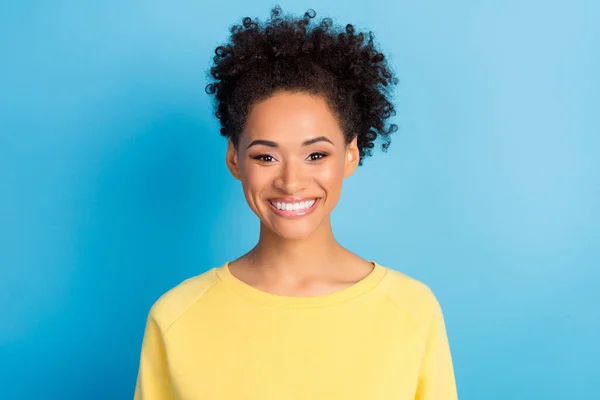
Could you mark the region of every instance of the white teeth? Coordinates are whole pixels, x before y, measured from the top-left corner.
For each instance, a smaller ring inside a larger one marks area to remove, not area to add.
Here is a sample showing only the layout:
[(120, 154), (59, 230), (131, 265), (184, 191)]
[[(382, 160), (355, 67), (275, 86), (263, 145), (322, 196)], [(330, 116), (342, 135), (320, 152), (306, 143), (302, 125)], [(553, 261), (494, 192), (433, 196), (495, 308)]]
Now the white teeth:
[(273, 202), (271, 200), (271, 204), (275, 206), (277, 209), (289, 211), (295, 211), (307, 209), (313, 206), (316, 200), (310, 200), (306, 201), (293, 203)]

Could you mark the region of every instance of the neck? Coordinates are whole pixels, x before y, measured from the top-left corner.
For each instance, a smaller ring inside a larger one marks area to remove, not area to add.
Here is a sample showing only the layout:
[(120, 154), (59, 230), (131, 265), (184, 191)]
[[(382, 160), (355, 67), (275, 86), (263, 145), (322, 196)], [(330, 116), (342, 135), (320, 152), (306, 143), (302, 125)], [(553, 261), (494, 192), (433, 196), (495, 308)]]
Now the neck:
[(329, 219), (308, 237), (294, 240), (284, 238), (267, 228), (261, 224), (259, 242), (248, 254), (250, 262), (261, 269), (264, 274), (276, 279), (301, 279), (305, 277), (313, 277), (323, 275), (338, 267), (340, 259), (347, 255), (347, 250), (340, 245), (334, 237)]

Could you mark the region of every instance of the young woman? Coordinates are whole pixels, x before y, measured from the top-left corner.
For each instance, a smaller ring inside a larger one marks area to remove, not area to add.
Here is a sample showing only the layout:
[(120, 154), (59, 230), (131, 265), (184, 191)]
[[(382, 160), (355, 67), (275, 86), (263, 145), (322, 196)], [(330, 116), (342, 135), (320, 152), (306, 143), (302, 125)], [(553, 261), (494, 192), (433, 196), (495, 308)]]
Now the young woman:
[(351, 24), (340, 30), (327, 18), (314, 25), (312, 9), (300, 19), (282, 15), (278, 7), (264, 24), (246, 18), (232, 29), (230, 42), (217, 48), (207, 92), (214, 96), (222, 133), (228, 140), (226, 163), (233, 176), (241, 181), (247, 203), (260, 220), (260, 237), (255, 247), (241, 257), (189, 279), (162, 295), (149, 311), (134, 399), (144, 400), (190, 399), (199, 400), (338, 400), (451, 400), (457, 398), (452, 362), (441, 309), (434, 295), (425, 285), (401, 273), (355, 255), (335, 241), (329, 216), (340, 196), (342, 184), (370, 154), (377, 139), (385, 150), (396, 127), (386, 122), (394, 112), (389, 93), (396, 81), (384, 57), (375, 47), (372, 34), (357, 33)]

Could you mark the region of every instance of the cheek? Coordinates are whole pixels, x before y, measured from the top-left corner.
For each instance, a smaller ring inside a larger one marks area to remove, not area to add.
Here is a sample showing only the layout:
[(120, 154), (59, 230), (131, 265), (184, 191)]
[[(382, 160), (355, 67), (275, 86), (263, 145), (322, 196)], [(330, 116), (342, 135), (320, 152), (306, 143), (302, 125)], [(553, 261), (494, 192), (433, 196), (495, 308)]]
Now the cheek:
[(272, 182), (272, 178), (267, 168), (262, 168), (254, 164), (244, 165), (243, 173), (241, 175), (242, 185), (247, 197), (255, 196), (263, 190)]
[(339, 196), (341, 189), (344, 177), (344, 164), (341, 162), (336, 162), (321, 170), (317, 174), (316, 178), (319, 183), (328, 193), (328, 197), (335, 197)]

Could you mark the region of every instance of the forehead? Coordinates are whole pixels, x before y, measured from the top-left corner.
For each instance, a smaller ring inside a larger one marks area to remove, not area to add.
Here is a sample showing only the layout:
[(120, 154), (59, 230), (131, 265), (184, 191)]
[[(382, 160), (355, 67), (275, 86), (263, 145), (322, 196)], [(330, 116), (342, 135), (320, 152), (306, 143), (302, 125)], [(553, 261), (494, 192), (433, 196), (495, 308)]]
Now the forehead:
[(247, 141), (257, 139), (267, 139), (279, 142), (283, 144), (287, 143), (292, 144), (302, 142), (308, 138), (316, 136), (326, 136), (335, 143), (341, 140), (343, 136), (337, 119), (333, 114), (325, 99), (321, 96), (304, 93), (290, 92), (279, 92), (266, 99), (255, 104), (250, 110), (242, 136), (241, 141)]

